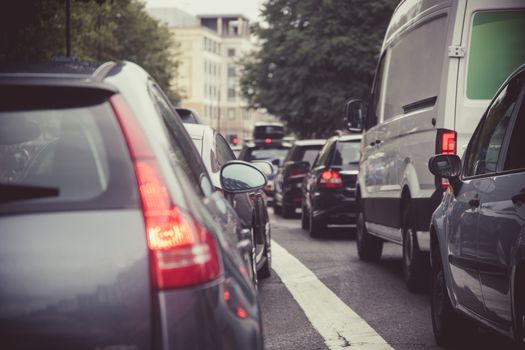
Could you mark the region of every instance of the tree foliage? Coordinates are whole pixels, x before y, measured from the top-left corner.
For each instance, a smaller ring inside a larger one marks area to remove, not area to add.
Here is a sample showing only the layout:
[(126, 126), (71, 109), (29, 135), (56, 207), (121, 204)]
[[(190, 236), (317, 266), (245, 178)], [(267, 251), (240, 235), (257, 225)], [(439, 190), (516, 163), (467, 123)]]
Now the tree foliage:
[(260, 43), (260, 50), (243, 58), (242, 65), (241, 89), (243, 95), (254, 108), (262, 107), (286, 122), (288, 128), (304, 137), (315, 136), (326, 136), (342, 125), (342, 115), (344, 103), (350, 97), (364, 97), (370, 89), (381, 43), (392, 12), (399, 0), (267, 0), (263, 7), (262, 15), (266, 23), (255, 27), (255, 32)]
[[(144, 3), (137, 0), (71, 0), (71, 37), (72, 55), (86, 61), (129, 60), (142, 66), (154, 77), (175, 104), (180, 101), (180, 96), (172, 85), (177, 67), (176, 52), (172, 52), (173, 43), (169, 30), (146, 13)], [(18, 0), (9, 6), (9, 11), (2, 11), (0, 17), (0, 63), (14, 61), (18, 62), (41, 61), (53, 57), (66, 55), (66, 0)]]

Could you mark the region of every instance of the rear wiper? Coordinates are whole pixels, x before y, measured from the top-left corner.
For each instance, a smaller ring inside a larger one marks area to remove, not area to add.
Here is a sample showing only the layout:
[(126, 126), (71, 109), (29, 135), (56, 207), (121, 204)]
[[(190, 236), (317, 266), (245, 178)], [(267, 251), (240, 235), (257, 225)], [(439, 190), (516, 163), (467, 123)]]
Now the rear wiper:
[(50, 187), (36, 186), (16, 184), (0, 184), (0, 203), (3, 203), (17, 201), (31, 199), (47, 197), (55, 197), (59, 195), (59, 188)]

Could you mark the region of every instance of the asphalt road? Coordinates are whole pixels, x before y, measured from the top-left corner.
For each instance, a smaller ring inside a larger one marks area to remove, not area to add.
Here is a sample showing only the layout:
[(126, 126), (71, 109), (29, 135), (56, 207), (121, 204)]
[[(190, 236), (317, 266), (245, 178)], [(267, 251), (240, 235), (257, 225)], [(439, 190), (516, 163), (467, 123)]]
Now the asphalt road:
[[(385, 244), (381, 261), (377, 263), (367, 263), (359, 260), (355, 240), (355, 230), (351, 228), (328, 228), (325, 238), (311, 239), (307, 232), (301, 229), (299, 217), (292, 219), (285, 219), (272, 214), (271, 221), (273, 239), (316, 275), (315, 276), (341, 300), (362, 318), (394, 349), (441, 349), (435, 343), (432, 332), (430, 313), (429, 294), (415, 294), (408, 292), (403, 280), (401, 260), (402, 256), (400, 245)], [(268, 279), (259, 281), (259, 293), (262, 307), (266, 349), (328, 349), (323, 338), (310, 322), (300, 306), (276, 273)], [(457, 345), (455, 349), (513, 349), (512, 344), (500, 336), (474, 326)]]

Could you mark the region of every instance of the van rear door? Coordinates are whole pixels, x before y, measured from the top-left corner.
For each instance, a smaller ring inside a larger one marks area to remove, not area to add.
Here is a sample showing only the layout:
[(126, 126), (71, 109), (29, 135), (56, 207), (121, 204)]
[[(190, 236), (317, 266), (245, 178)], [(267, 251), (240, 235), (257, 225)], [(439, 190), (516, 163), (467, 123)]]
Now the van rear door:
[[(457, 97), (457, 108), (454, 128), (458, 134), (457, 144), (458, 153), (461, 157), (475, 128), (493, 96), (507, 77), (525, 61), (525, 9), (525, 3), (521, 0), (477, 0), (475, 1), (468, 1), (464, 19), (464, 28), (461, 41), (461, 47), (464, 51), (464, 57), (460, 58)], [(463, 55), (460, 50), (459, 56)]]

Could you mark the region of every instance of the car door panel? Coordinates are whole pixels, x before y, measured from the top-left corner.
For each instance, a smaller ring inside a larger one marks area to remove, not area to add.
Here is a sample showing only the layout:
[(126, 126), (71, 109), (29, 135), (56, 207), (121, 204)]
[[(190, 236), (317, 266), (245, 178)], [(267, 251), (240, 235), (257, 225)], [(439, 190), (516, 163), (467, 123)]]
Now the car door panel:
[(483, 305), (476, 258), (477, 251), (476, 240), (476, 236), (479, 212), (479, 208), (475, 204), (479, 197), (475, 184), (479, 180), (472, 180), (463, 184), (461, 191), (455, 198), (455, 202), (450, 215), (447, 239), (448, 243), (448, 259), (450, 263), (450, 268), (454, 283), (452, 287), (458, 303), (463, 306), (476, 313), (480, 314), (483, 309)]

